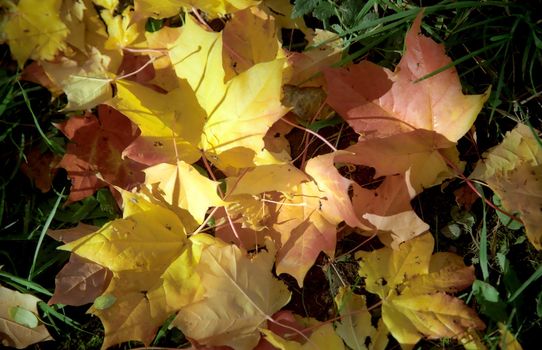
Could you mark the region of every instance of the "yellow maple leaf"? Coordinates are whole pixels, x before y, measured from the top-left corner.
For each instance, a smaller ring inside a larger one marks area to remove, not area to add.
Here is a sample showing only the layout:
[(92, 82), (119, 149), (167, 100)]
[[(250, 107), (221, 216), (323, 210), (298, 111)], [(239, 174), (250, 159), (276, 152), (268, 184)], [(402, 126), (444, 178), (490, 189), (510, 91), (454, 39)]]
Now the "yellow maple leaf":
[(267, 14), (262, 10), (257, 7), (253, 7), (240, 11), (232, 15), (232, 20), (228, 21), (222, 33), (223, 43), (223, 64), (225, 71), (225, 79), (226, 81), (250, 68), (255, 64), (270, 61), (284, 56), (282, 49), (276, 35), (276, 29), (273, 17)]
[(388, 247), (369, 252), (357, 252), (356, 257), (361, 259), (359, 274), (364, 277), (367, 291), (379, 295), (382, 300), (382, 319), (392, 335), (404, 346), (414, 345), (424, 336), (432, 339), (446, 337), (461, 337), (470, 329), (484, 329), (484, 325), (473, 310), (469, 308), (460, 300), (445, 293), (458, 291), (471, 285), (475, 278), (473, 268), (464, 266), (461, 258), (449, 253), (432, 255), (434, 241), (431, 233), (426, 233), (400, 245), (398, 251)]
[(42, 301), (30, 294), (25, 294), (0, 286), (0, 334), (2, 335), (0, 344), (4, 346), (20, 349), (26, 348), (32, 344), (50, 340), (53, 340), (46, 327), (39, 319), (39, 314), (37, 308), (37, 303)]
[(179, 160), (176, 165), (166, 163), (162, 163), (146, 169), (144, 171), (146, 175), (145, 184), (154, 197), (174, 206), (187, 210), (200, 225), (203, 222), (208, 208), (212, 206), (222, 206), (224, 203), (217, 193), (217, 188), (219, 183), (211, 180), (199, 173), (197, 169), (187, 163)]
[(72, 58), (62, 57), (56, 63), (48, 62), (43, 62), (42, 65), (45, 71), (52, 79), (57, 84), (62, 87), (68, 98), (68, 103), (63, 111), (83, 110), (93, 108), (100, 104), (110, 100), (113, 96), (113, 90), (111, 86), (113, 74), (107, 71), (110, 63), (110, 57), (93, 47), (88, 47), (88, 56), (79, 54)]
[(132, 8), (130, 6), (124, 10), (122, 14), (114, 16), (112, 11), (106, 10), (101, 11), (100, 14), (107, 27), (108, 39), (104, 44), (104, 48), (108, 50), (120, 50), (132, 44), (138, 40), (141, 40), (140, 36), (143, 36), (144, 31), (143, 27), (144, 23), (138, 22), (132, 23)]
[(108, 301), (105, 305), (96, 301), (90, 311), (101, 318), (105, 328), (105, 339), (101, 348), (105, 349), (112, 345), (129, 340), (139, 340), (146, 344), (151, 342), (158, 328), (169, 316), (177, 311), (183, 306), (200, 299), (203, 292), (199, 277), (195, 271), (201, 255), (201, 250), (208, 244), (219, 244), (211, 236), (199, 235), (188, 239), (183, 226), (176, 214), (161, 206), (148, 202), (139, 195), (123, 192), (123, 198), (126, 206), (123, 218), (108, 223), (97, 231), (60, 247), (108, 268), (113, 272), (113, 278), (108, 287), (99, 299)]
[(200, 148), (204, 150), (210, 160), (221, 169), (251, 167), (255, 165), (278, 163), (264, 148), (263, 137), (274, 122), (286, 113), (287, 109), (280, 104), (283, 65), (283, 58), (257, 64), (228, 81), (224, 83), (225, 72), (222, 63), (222, 37), (220, 33), (209, 32), (202, 28), (193, 20), (189, 19), (177, 41), (170, 48), (170, 58), (179, 77), (187, 80), (194, 91), (200, 105), (207, 112), (207, 117), (200, 140)]
[(166, 162), (176, 163), (177, 159), (192, 163), (198, 160), (201, 155), (197, 147), (205, 118), (205, 114), (195, 99), (194, 95), (187, 84), (180, 84), (178, 88), (167, 94), (162, 94), (137, 83), (123, 80), (117, 82), (117, 95), (109, 104), (127, 117), (141, 129), (141, 136), (130, 146), (124, 151), (124, 155), (145, 164), (150, 165)]
[(516, 128), (506, 134), (502, 142), (484, 154), (471, 175), (470, 178), (486, 181), (490, 188), (501, 198), (503, 206), (509, 210), (519, 211), (521, 220), (525, 226), (526, 233), (529, 240), (538, 250), (542, 249), (542, 217), (539, 212), (542, 205), (542, 187), (540, 183), (542, 179), (542, 148), (539, 144), (532, 130), (524, 124), (518, 124)]
[(20, 0), (14, 12), (9, 14), (9, 19), (4, 29), (12, 53), (21, 68), (29, 58), (39, 60), (52, 60), (58, 51), (63, 51), (66, 47), (66, 38), (68, 34), (68, 29), (59, 16), (61, 4), (61, 0), (45, 0), (41, 1), (29, 0)]
[(284, 283), (276, 279), (271, 272), (274, 260), (274, 250), (272, 242), (267, 242), (267, 251), (261, 251), (252, 258), (246, 257), (247, 252), (234, 245), (210, 245), (203, 249), (197, 270), (206, 289), (204, 299), (198, 302), (182, 308), (173, 322), (188, 337), (203, 345), (212, 346), (226, 345), (238, 350), (249, 350), (254, 348), (260, 339), (259, 328), (264, 327), (273, 314), (282, 308), (290, 300), (290, 293)]

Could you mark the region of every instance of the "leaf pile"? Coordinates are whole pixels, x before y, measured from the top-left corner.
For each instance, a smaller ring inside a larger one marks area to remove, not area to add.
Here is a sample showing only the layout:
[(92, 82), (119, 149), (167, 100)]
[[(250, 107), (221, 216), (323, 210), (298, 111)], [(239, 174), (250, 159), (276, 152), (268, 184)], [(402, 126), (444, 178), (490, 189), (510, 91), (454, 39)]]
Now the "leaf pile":
[[(341, 57), (340, 40), (332, 33), (308, 29), (301, 20), (291, 21), (291, 7), (278, 1), (134, 1), (134, 6), (120, 7), (116, 1), (60, 0), (33, 1), (23, 0), (6, 6), (5, 39), (21, 69), (32, 58), (25, 74), (48, 88), (54, 96), (64, 93), (68, 101), (63, 111), (72, 113), (68, 120), (56, 126), (71, 140), (59, 166), (66, 169), (72, 184), (68, 202), (80, 201), (106, 185), (116, 194), (124, 215), (100, 228), (79, 227), (54, 235), (65, 243), (59, 249), (72, 252), (72, 258), (58, 275), (55, 293), (50, 302), (77, 305), (94, 302), (89, 312), (99, 317), (105, 328), (104, 348), (134, 339), (149, 345), (164, 322), (174, 316), (172, 323), (196, 346), (228, 346), (234, 349), (346, 349), (385, 349), (390, 333), (405, 349), (423, 338), (454, 337), (468, 343), (474, 331), (486, 327), (473, 310), (451, 294), (469, 287), (475, 279), (473, 269), (452, 253), (433, 253), (433, 239), (428, 226), (413, 210), (411, 200), (426, 189), (459, 175), (463, 167), (455, 144), (470, 128), (490, 93), (464, 95), (454, 67), (430, 77), (425, 76), (452, 62), (443, 47), (421, 33), (421, 13), (406, 35), (406, 51), (393, 71), (365, 60), (342, 68), (331, 68)], [(359, 275), (364, 278), (366, 295), (377, 294), (381, 303), (368, 308), (365, 295), (354, 294), (348, 286), (341, 288), (335, 300), (341, 316), (335, 323), (296, 318), (284, 308), (291, 298), (287, 285), (272, 274), (290, 274), (302, 287), (306, 274), (322, 252), (333, 260), (339, 231), (347, 226), (357, 233), (371, 238), (376, 234), (385, 247), (372, 251), (358, 251)], [(527, 137), (532, 134), (520, 125), (472, 176), (485, 181), (502, 197), (505, 206), (518, 207), (532, 243), (540, 249), (540, 216), (532, 215), (532, 200), (517, 200), (517, 184), (540, 182), (540, 151)], [(317, 134), (299, 125), (326, 121), (333, 109), (360, 136), (341, 150)], [(307, 142), (323, 143), (319, 154), (291, 154), (290, 136), (293, 128), (306, 131)], [(281, 45), (281, 29), (301, 29), (310, 43), (305, 52), (290, 52)], [(373, 168), (377, 186), (364, 186), (344, 169)], [(156, 32), (145, 31), (146, 23), (178, 15), (182, 11), (182, 27), (162, 25)], [(525, 152), (502, 161), (498, 153), (507, 153), (507, 143), (525, 143)], [(0, 328), (12, 343), (15, 336), (9, 318)], [(207, 23), (216, 18), (223, 19), (223, 29), (213, 30)], [(380, 313), (382, 317), (376, 325), (370, 321)], [(43, 337), (27, 339), (27, 343), (47, 339)]]

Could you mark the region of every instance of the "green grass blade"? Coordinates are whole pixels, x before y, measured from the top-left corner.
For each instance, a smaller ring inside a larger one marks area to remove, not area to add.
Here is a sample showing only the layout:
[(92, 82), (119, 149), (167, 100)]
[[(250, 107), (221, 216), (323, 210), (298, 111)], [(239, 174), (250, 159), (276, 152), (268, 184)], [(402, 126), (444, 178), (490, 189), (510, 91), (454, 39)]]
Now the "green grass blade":
[(44, 132), (39, 124), (38, 119), (31, 106), (30, 101), (26, 92), (19, 81), (17, 81), (26, 105), (31, 114), (33, 120), (38, 132), (43, 139), (47, 146), (55, 153), (63, 155), (64, 151), (61, 146), (51, 141)]
[(0, 270), (0, 276), (12, 281), (14, 283), (19, 286), (22, 286), (26, 288), (26, 289), (33, 290), (37, 292), (48, 296), (52, 296), (53, 294), (51, 292), (35, 282), (29, 281), (23, 278), (21, 278), (11, 274)]
[(31, 281), (34, 276), (34, 272), (36, 263), (42, 243), (48, 229), (57, 210), (61, 200), (63, 196), (64, 189), (63, 189), (57, 199), (41, 231), (36, 248), (28, 277), (28, 281)]
[(536, 271), (518, 288), (512, 295), (509, 300), (510, 304), (512, 302), (523, 293), (524, 290), (541, 277), (542, 277), (542, 264), (540, 265), (539, 265)]
[[(480, 234), (480, 241), (479, 245), (480, 253), (479, 252), (480, 265), (482, 272), (483, 280), (487, 281), (489, 277), (488, 249), (487, 234), (487, 210), (484, 197), (482, 197), (482, 226)], [(476, 185), (479, 193), (483, 195), (483, 189), (478, 185)]]

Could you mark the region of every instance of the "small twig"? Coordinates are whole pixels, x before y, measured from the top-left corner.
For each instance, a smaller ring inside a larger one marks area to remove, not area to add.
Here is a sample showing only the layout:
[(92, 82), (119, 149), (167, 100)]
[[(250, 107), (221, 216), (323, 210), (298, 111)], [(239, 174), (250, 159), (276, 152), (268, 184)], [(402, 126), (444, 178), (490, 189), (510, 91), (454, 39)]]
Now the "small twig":
[(209, 25), (201, 16), (199, 13), (199, 11), (194, 7), (192, 7), (192, 12), (194, 15), (202, 25), (206, 26), (205, 27), (211, 31), (213, 31), (213, 30)]
[(305, 131), (306, 132), (315, 136), (325, 143), (327, 145), (335, 152), (338, 150), (328, 141), (323, 137), (317, 133), (311, 130), (304, 127), (298, 125), (289, 121), (283, 117), (280, 120), (292, 126)]
[(132, 72), (113, 78), (112, 81), (116, 81), (124, 79), (137, 74), (143, 70), (148, 66), (152, 64), (158, 59), (166, 56), (166, 54), (163, 54), (159, 56), (152, 57), (144, 64), (136, 70)]

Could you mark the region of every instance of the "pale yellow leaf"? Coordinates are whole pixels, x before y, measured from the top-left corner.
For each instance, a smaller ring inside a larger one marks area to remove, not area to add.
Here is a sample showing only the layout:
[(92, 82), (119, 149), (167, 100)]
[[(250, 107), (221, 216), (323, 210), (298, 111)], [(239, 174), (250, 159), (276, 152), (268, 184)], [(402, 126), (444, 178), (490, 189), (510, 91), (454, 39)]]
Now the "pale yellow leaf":
[(145, 182), (146, 186), (156, 198), (164, 201), (171, 205), (187, 210), (200, 225), (205, 218), (205, 214), (209, 207), (220, 206), (224, 204), (223, 200), (218, 196), (217, 189), (219, 183), (211, 180), (201, 174), (191, 165), (182, 161), (178, 161), (176, 165), (165, 163), (159, 164), (144, 170), (146, 175)]
[(233, 245), (220, 246), (212, 245), (203, 250), (197, 270), (206, 289), (203, 300), (182, 308), (173, 322), (188, 337), (195, 340), (200, 344), (211, 346), (227, 345), (237, 350), (250, 350), (258, 343), (260, 336), (258, 329), (266, 326), (266, 320), (283, 307), (290, 299), (290, 293), (284, 284), (273, 277), (271, 270), (274, 260), (274, 249), (269, 241), (267, 247), (267, 252), (261, 251), (251, 259), (246, 256), (246, 252)]

